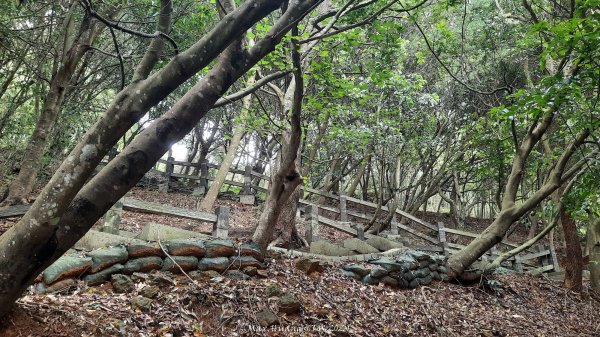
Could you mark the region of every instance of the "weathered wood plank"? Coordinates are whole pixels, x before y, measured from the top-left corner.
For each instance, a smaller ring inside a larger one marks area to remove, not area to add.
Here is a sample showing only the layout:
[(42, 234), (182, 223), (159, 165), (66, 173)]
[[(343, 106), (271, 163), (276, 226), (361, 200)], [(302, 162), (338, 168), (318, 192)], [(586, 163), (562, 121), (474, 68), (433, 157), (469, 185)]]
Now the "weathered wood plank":
[(520, 256), (520, 259), (523, 260), (528, 260), (537, 258), (549, 255), (551, 254), (550, 250), (545, 250), (535, 253), (531, 253), (526, 255)]
[(169, 215), (184, 218), (209, 222), (217, 222), (217, 217), (215, 214), (190, 210), (152, 202), (148, 202), (130, 198), (123, 198), (123, 209), (133, 211), (156, 214)]
[(435, 244), (439, 244), (441, 242), (436, 238), (434, 238), (418, 231), (409, 227), (406, 226), (399, 223), (397, 226), (398, 226), (398, 228), (402, 229), (418, 237)]
[(19, 205), (11, 206), (3, 208), (0, 208), (0, 219), (5, 218), (18, 217), (22, 216), (28, 211), (31, 206), (32, 205), (26, 204), (24, 205)]
[(473, 238), (476, 238), (480, 235), (478, 234), (456, 229), (446, 227), (445, 229), (444, 229), (446, 233), (450, 233)]
[[(407, 218), (415, 222), (432, 230), (437, 231), (437, 227), (408, 213), (401, 210), (396, 209), (395, 213), (399, 215)], [(376, 209), (378, 206), (377, 204), (348, 196), (346, 200), (352, 202)], [(381, 206), (382, 211), (389, 211), (387, 206)]]

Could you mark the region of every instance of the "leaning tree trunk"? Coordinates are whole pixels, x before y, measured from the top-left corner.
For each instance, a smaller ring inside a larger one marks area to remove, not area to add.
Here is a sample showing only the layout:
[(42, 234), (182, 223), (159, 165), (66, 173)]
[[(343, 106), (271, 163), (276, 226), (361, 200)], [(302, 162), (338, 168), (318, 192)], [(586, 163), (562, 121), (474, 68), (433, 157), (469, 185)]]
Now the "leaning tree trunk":
[[(274, 48), (290, 28), (289, 22), (296, 22), (309, 12), (318, 0), (296, 2), (274, 23), (269, 32), (251, 50), (243, 50), (235, 42), (226, 50), (208, 73), (167, 112), (148, 127), (116, 157), (82, 188), (74, 191), (74, 181), (68, 181), (58, 171), (53, 179), (61, 178), (60, 184), (65, 183), (66, 187), (59, 187), (53, 184), (46, 185), (43, 194), (53, 189), (56, 194), (69, 196), (76, 192), (65, 205), (53, 198), (39, 198), (23, 218), (0, 237), (0, 317), (5, 315), (22, 292), (32, 283), (36, 276), (76, 243), (111, 206), (117, 201), (156, 163), (172, 144), (183, 138), (212, 107), (219, 97), (239, 78)], [(279, 7), (282, 1), (247, 1), (237, 10), (230, 12), (216, 27), (229, 27), (216, 36), (214, 40), (204, 41), (216, 46), (221, 44), (224, 39), (239, 37), (249, 27)], [(205, 57), (215, 52), (215, 48), (202, 51), (194, 58), (178, 59), (177, 64), (192, 62), (190, 68), (177, 68), (177, 79), (171, 77), (172, 73), (164, 73), (157, 78), (153, 77), (153, 87), (160, 86), (161, 94), (196, 68), (199, 58), (210, 63)], [(70, 170), (79, 168), (80, 161), (98, 163), (99, 145), (95, 141), (77, 145), (85, 149), (81, 158), (68, 157), (65, 162), (65, 168)], [(112, 139), (118, 139), (125, 131), (115, 134), (123, 129), (102, 128), (92, 131)], [(128, 97), (136, 101), (153, 93), (145, 91), (140, 96)]]
[(532, 127), (518, 148), (514, 158), (511, 171), (506, 185), (500, 213), (494, 220), (480, 235), (464, 248), (450, 257), (447, 263), (449, 278), (459, 278), (467, 268), (496, 244), (501, 241), (512, 224), (538, 205), (542, 201), (556, 190), (568, 179), (575, 175), (583, 165), (586, 160), (580, 160), (566, 171), (566, 165), (573, 154), (589, 135), (589, 130), (582, 131), (566, 148), (554, 164), (548, 175), (547, 181), (530, 197), (518, 205), (515, 203), (519, 186), (524, 172), (526, 161), (531, 151), (541, 138), (552, 121), (554, 115), (549, 113), (534, 127)]
[[(239, 116), (239, 123), (235, 126), (233, 136), (231, 140), (225, 156), (213, 181), (212, 182), (208, 191), (200, 203), (198, 209), (205, 211), (212, 211), (213, 206), (224, 183), (237, 153), (237, 151), (245, 133), (246, 127), (246, 123), (245, 119), (248, 115), (252, 100), (252, 96), (248, 95), (243, 99), (242, 110)], [(250, 71), (246, 84), (247, 88), (255, 84), (255, 71)], [(249, 38), (249, 44), (250, 46), (254, 44), (253, 40)]]
[[(76, 39), (70, 47), (67, 41), (72, 40), (71, 23), (65, 24), (65, 54), (59, 62), (63, 63), (51, 80), (49, 90), (45, 97), (41, 112), (20, 164), (20, 170), (18, 176), (9, 184), (8, 195), (0, 206), (5, 206), (23, 203), (27, 203), (27, 197), (33, 188), (47, 143), (63, 104), (68, 87), (80, 61), (100, 31), (89, 16), (85, 16), (80, 26)], [(71, 13), (66, 20), (71, 22)]]
[[(292, 50), (292, 58), (294, 69), (293, 76), (293, 80), (287, 90), (284, 109), (291, 112), (290, 120), (291, 128), (288, 132), (284, 132), (280, 158), (279, 168), (272, 178), (264, 210), (261, 214), (258, 225), (253, 236), (253, 241), (260, 245), (261, 249), (265, 250), (271, 241), (278, 220), (284, 204), (294, 192), (298, 186), (302, 183), (303, 179), (296, 164), (298, 156), (298, 150), (300, 146), (302, 133), (301, 122), (301, 112), (304, 90), (304, 86), (302, 70), (297, 43), (293, 38), (291, 42)], [(295, 25), (291, 34), (297, 36), (298, 29)]]

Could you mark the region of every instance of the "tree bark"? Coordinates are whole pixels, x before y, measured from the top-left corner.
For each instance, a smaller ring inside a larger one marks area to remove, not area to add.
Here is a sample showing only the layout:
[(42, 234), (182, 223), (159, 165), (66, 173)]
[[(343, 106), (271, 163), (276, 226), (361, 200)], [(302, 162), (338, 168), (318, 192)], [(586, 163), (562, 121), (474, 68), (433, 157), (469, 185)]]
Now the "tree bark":
[(577, 292), (581, 292), (583, 288), (582, 280), (583, 268), (583, 264), (582, 251), (575, 221), (566, 211), (563, 206), (559, 210), (559, 221), (561, 224), (564, 232), (566, 256), (565, 273), (564, 286), (567, 288)]
[(589, 256), (590, 281), (592, 289), (596, 291), (600, 292), (600, 218), (591, 212), (589, 215), (589, 223), (587, 233), (587, 248)]

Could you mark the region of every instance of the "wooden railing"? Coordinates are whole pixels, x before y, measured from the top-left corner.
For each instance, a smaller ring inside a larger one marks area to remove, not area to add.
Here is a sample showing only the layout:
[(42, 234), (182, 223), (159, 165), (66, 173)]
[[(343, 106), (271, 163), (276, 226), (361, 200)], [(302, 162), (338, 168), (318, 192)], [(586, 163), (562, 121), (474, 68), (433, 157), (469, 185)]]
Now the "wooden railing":
[[(320, 225), (354, 236), (358, 235), (365, 229), (356, 225), (372, 220), (377, 209), (388, 214), (390, 208), (386, 205), (382, 205), (348, 196), (334, 194), (303, 186), (304, 197), (299, 202), (306, 218), (308, 238), (317, 237)], [(471, 239), (479, 237), (479, 233), (474, 233), (459, 229), (449, 228), (440, 222), (435, 225), (406, 212), (396, 209), (391, 220), (390, 229), (392, 235), (408, 235), (417, 241), (412, 248), (449, 255), (465, 247), (459, 242), (461, 237)], [(165, 165), (165, 171), (158, 171), (170, 178), (188, 179), (196, 182), (197, 193), (203, 194), (208, 190), (209, 182), (214, 180), (208, 171), (212, 169), (218, 169), (219, 166), (207, 162), (195, 163), (176, 161), (170, 156), (166, 161), (162, 159), (157, 162)], [(554, 249), (539, 245), (534, 248), (529, 248), (509, 259), (514, 269), (522, 271), (559, 271), (558, 263)], [(243, 175), (242, 182), (234, 180), (226, 180), (225, 184), (241, 187), (240, 195), (253, 195), (257, 192), (267, 192), (270, 177), (264, 174), (253, 171), (251, 166), (245, 166), (243, 170), (238, 168), (232, 168), (228, 171), (234, 175)], [(504, 251), (516, 248), (517, 244), (504, 240), (483, 256), (484, 259), (493, 259)], [(176, 166), (199, 168), (199, 174), (191, 175), (175, 172)], [(314, 195), (324, 198), (327, 202), (319, 204), (308, 199)], [(368, 213), (356, 211), (357, 207), (348, 207), (352, 204), (363, 209), (369, 209)], [(365, 238), (369, 238), (372, 234), (364, 233)], [(259, 181), (255, 185), (252, 181)]]

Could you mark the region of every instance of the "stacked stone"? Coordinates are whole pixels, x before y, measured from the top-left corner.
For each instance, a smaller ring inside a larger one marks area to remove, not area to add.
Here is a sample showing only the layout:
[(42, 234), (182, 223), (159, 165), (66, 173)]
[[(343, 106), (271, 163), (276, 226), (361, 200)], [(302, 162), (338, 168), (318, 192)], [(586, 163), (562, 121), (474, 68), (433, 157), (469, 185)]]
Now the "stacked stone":
[(434, 281), (444, 281), (448, 279), (446, 272), (444, 257), (440, 256), (431, 255), (416, 251), (408, 251), (402, 254), (392, 257), (383, 257), (375, 260), (371, 260), (364, 264), (359, 264), (355, 263), (342, 266), (341, 272), (346, 276), (363, 282), (367, 284), (375, 285), (381, 283), (394, 287), (405, 288), (415, 288), (421, 285), (427, 285)]
[(97, 285), (110, 280), (112, 275), (117, 274), (130, 275), (134, 273), (142, 273), (159, 270), (175, 273), (189, 272), (195, 270), (220, 272), (232, 272), (232, 276), (242, 278), (240, 274), (249, 276), (262, 275), (265, 268), (264, 258), (259, 246), (254, 243), (244, 243), (236, 247), (232, 240), (218, 240), (182, 239), (169, 241), (163, 244), (164, 250), (157, 244), (149, 243), (133, 244), (95, 250), (82, 256), (65, 255), (47, 268), (37, 280), (36, 292), (40, 293), (57, 291), (75, 285), (77, 279), (81, 279), (90, 285)]

